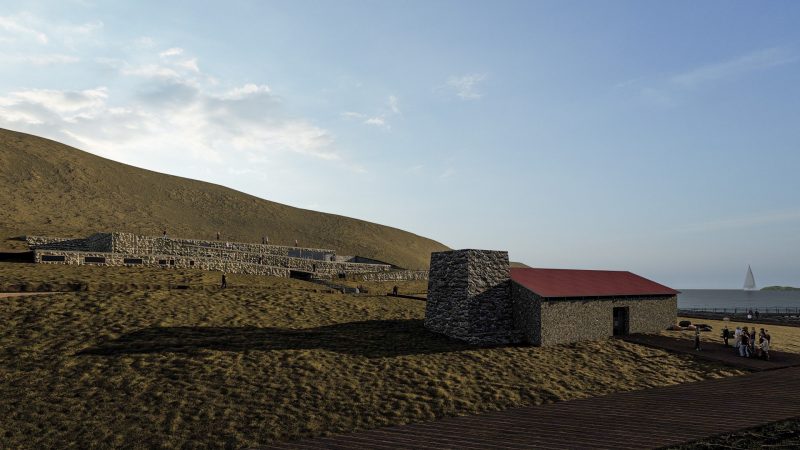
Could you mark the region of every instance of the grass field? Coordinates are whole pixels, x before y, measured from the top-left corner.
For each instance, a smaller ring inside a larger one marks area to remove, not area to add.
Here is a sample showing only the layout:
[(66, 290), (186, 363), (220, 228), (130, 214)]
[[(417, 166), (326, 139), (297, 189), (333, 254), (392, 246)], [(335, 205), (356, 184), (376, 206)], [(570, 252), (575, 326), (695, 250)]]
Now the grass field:
[(795, 449), (800, 448), (800, 417), (791, 420), (778, 422), (767, 425), (698, 441), (687, 444), (671, 447), (671, 450), (686, 450), (747, 449)]
[[(543, 348), (529, 347), (476, 348), (427, 332), (423, 326), (424, 301), (386, 297), (377, 284), (368, 296), (323, 293), (320, 286), (295, 280), (231, 275), (231, 289), (217, 289), (219, 274), (207, 272), (13, 264), (0, 264), (0, 284), (84, 282), (89, 290), (52, 295), (0, 299), (0, 448), (84, 448), (112, 446), (126, 448), (239, 448), (273, 441), (453, 416), (742, 374), (737, 370), (615, 340)], [(180, 282), (190, 285), (186, 290), (165, 289)], [(410, 293), (421, 285), (400, 285)]]

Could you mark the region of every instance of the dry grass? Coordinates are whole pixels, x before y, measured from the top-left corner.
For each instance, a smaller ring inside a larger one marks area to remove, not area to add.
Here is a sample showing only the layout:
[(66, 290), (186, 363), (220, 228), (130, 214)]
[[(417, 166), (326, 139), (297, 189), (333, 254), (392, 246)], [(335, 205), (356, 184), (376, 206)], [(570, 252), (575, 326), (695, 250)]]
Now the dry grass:
[(736, 449), (762, 449), (766, 448), (781, 449), (795, 449), (800, 448), (800, 418), (778, 422), (759, 427), (749, 429), (705, 439), (669, 448), (673, 450), (691, 450)]
[(399, 229), (351, 218), (297, 208), (261, 199), (214, 184), (144, 170), (98, 157), (59, 143), (27, 134), (0, 129), (0, 247), (22, 248), (24, 243), (11, 240), (3, 242), (7, 237), (30, 234), (82, 237), (95, 232), (120, 231), (156, 235), (166, 226), (171, 236), (211, 240), (219, 231), (230, 241), (259, 242), (266, 233), (273, 243), (289, 245), (297, 238), (302, 246), (331, 248), (344, 255), (359, 255), (393, 263), (406, 268), (427, 268), (431, 252), (448, 249), (443, 244)]
[[(760, 324), (756, 322), (743, 321), (739, 322), (735, 321), (724, 322), (726, 321), (689, 318), (680, 318), (677, 320), (689, 320), (695, 323), (705, 323), (712, 326), (713, 332), (701, 333), (701, 340), (704, 341), (722, 343), (721, 333), (723, 328), (726, 324), (732, 333), (737, 326), (748, 327), (764, 328), (770, 332), (771, 338), (771, 349), (773, 350), (800, 353), (800, 327), (782, 326), (771, 324)], [(665, 331), (661, 334), (672, 336), (679, 336), (688, 339), (694, 339), (694, 332), (684, 331)]]
[[(232, 277), (233, 289), (215, 289), (217, 274), (200, 272), (142, 271), (142, 275), (116, 268), (62, 267), (0, 264), (1, 282), (10, 276), (47, 282), (50, 270), (59, 279), (79, 279), (99, 284), (112, 279), (118, 291), (99, 290), (0, 300), (0, 446), (7, 448), (84, 448), (113, 446), (127, 448), (235, 448), (260, 445), (273, 441), (454, 416), (741, 374), (736, 370), (616, 340), (543, 348), (528, 347), (476, 348), (427, 332), (423, 326), (424, 302), (378, 295), (346, 295), (317, 292), (317, 285), (291, 280), (262, 277)], [(130, 288), (161, 278), (159, 283), (190, 275), (202, 289), (179, 290)]]

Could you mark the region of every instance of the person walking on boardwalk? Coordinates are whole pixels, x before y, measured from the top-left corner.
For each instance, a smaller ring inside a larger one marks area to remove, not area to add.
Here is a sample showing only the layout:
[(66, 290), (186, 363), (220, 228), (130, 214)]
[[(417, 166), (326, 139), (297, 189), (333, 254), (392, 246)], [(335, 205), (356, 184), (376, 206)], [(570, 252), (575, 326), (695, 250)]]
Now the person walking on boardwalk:
[(730, 337), (730, 332), (727, 326), (726, 324), (722, 332), (722, 339), (723, 337), (725, 347), (728, 347), (729, 343), (728, 341)]
[(222, 275), (221, 284), (221, 288), (227, 288), (227, 282), (226, 275), (224, 272)]
[(734, 333), (734, 347), (737, 353), (740, 352), (742, 330), (740, 326), (737, 326)]
[(695, 330), (695, 349), (696, 351), (700, 351), (701, 350), (700, 343), (700, 329), (696, 327)]

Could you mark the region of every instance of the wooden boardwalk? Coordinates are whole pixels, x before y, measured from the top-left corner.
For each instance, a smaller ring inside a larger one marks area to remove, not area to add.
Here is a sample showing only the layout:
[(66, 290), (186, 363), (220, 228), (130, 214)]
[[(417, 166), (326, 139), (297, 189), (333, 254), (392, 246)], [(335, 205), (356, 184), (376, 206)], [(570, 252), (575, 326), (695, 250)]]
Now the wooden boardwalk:
[(678, 444), (800, 416), (800, 366), (767, 371), (776, 367), (761, 367), (759, 372), (746, 375), (635, 391), (616, 393), (605, 396), (536, 406), (517, 408), (471, 416), (453, 417), (431, 422), (381, 428), (334, 436), (271, 444), (270, 449), (346, 449), (359, 448), (382, 449), (517, 449), (540, 448), (565, 449), (633, 449), (656, 448)]

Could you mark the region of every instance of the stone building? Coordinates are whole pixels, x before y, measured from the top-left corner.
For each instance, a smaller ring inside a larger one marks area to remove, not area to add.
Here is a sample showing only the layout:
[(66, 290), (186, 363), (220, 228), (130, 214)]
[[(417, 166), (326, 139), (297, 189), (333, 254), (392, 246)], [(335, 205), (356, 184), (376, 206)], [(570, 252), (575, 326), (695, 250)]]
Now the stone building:
[(539, 346), (598, 339), (631, 333), (657, 332), (674, 323), (677, 311), (677, 291), (629, 272), (615, 271), (510, 268), (507, 251), (458, 250), (432, 254), (425, 325), (430, 330), (476, 344), (498, 344), (525, 343)]

